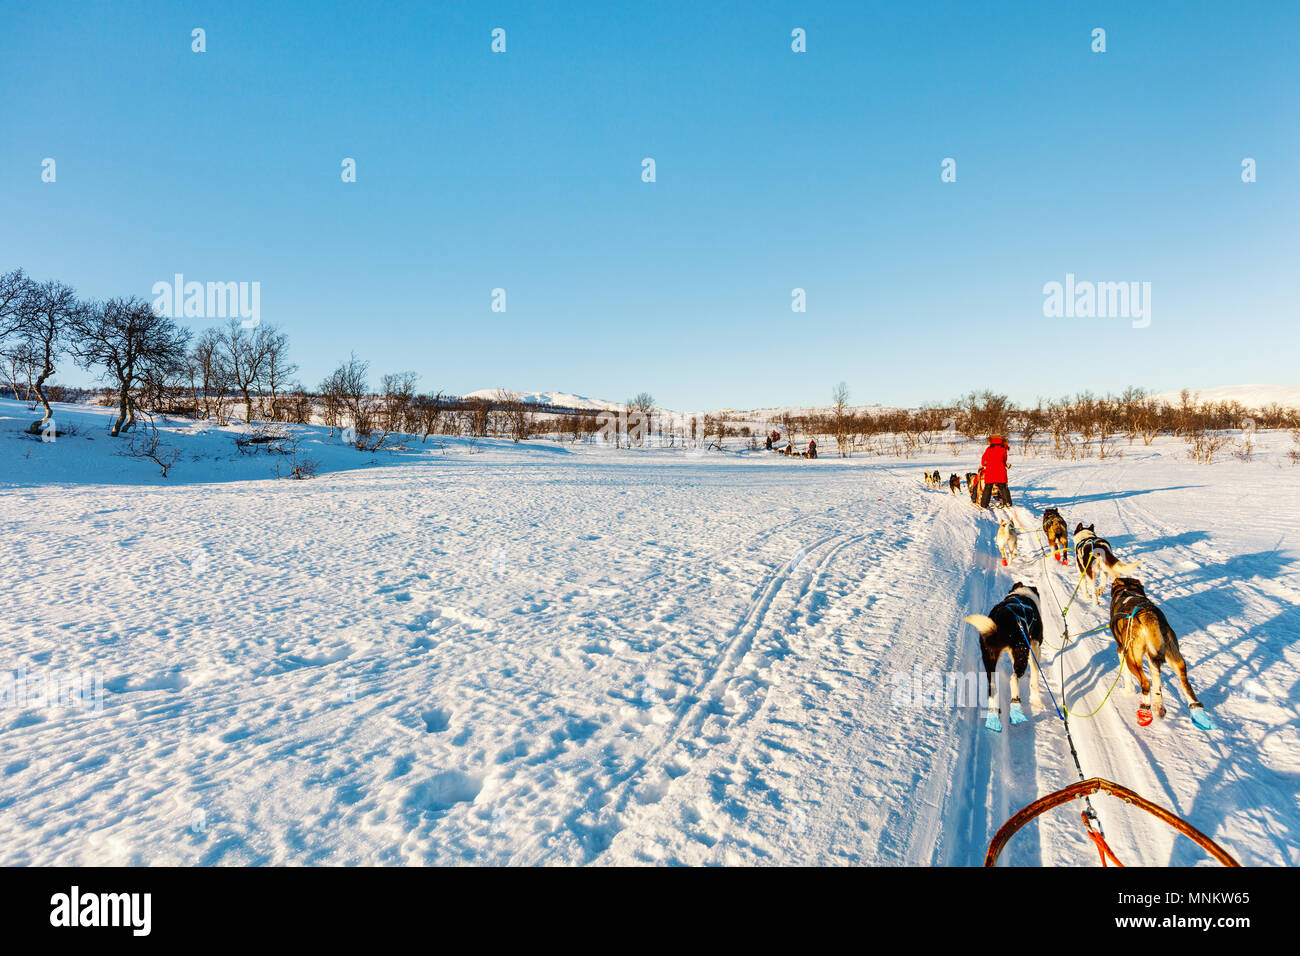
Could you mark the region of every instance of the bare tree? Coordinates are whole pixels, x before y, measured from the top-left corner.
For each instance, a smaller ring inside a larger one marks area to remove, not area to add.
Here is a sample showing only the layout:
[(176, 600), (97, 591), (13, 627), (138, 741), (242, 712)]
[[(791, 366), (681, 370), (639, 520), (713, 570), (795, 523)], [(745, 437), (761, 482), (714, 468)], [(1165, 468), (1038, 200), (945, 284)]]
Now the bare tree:
[(628, 438), (629, 445), (634, 444), (643, 445), (646, 437), (651, 431), (654, 406), (654, 397), (648, 392), (642, 391), (626, 401)]
[(440, 391), (432, 395), (423, 394), (415, 396), (412, 405), (412, 415), (415, 422), (422, 434), (422, 445), (430, 435), (437, 432), (444, 414), (444, 394)]
[(504, 429), (513, 442), (517, 443), (528, 437), (532, 424), (532, 414), (527, 404), (516, 395), (503, 389), (498, 391), (495, 401), (497, 427)]
[(368, 377), (369, 363), (358, 359), (354, 354), (335, 370), (322, 387), (322, 391), (332, 391), (341, 407), (341, 412), (351, 419), (359, 442), (371, 433), (373, 421), (367, 402), (369, 392)]
[(189, 333), (168, 317), (156, 313), (149, 304), (135, 296), (91, 304), (79, 309), (73, 327), (73, 351), (82, 367), (100, 366), (107, 383), (116, 390), (119, 414), (110, 431), (110, 436), (117, 437), (134, 425), (136, 408), (133, 394), (150, 370), (183, 363)]
[(381, 380), (381, 388), (383, 396), (383, 424), (386, 431), (410, 433), (414, 430), (410, 421), (416, 386), (419, 377), (416, 372), (407, 372), (385, 374)]
[(851, 450), (850, 440), (851, 430), (851, 414), (848, 407), (848, 403), (850, 395), (847, 384), (841, 380), (832, 390), (831, 431), (836, 441), (838, 453), (842, 457), (848, 457)]
[(42, 418), (29, 426), (28, 432), (39, 434), (54, 414), (45, 391), (45, 384), (55, 371), (58, 359), (66, 352), (79, 305), (75, 293), (70, 287), (52, 280), (41, 284), (29, 283), (19, 308), (19, 333), (29, 349), (33, 362), (34, 379), (30, 387), (45, 411)]
[(216, 329), (206, 329), (200, 334), (193, 347), (191, 355), (195, 378), (196, 402), (204, 419), (215, 417), (221, 425), (225, 423), (224, 404), (231, 384), (231, 375), (224, 356), (223, 333)]
[(32, 400), (32, 385), (38, 360), (37, 352), (32, 343), (24, 340), (17, 340), (11, 345), (0, 350), (0, 359), (4, 364), (10, 387), (15, 400)]
[(31, 282), (21, 268), (0, 275), (0, 340), (17, 330), (21, 323), (21, 310)]
[(162, 477), (167, 478), (169, 470), (181, 459), (179, 450), (163, 443), (151, 416), (145, 411), (142, 415), (144, 422), (144, 430), (132, 429), (131, 434), (126, 437), (126, 445), (118, 453), (127, 457), (140, 458), (152, 462), (160, 468)]
[(269, 349), (268, 335), (274, 335), (270, 326), (259, 325), (251, 330), (244, 328), (239, 319), (231, 319), (228, 325), (220, 334), (220, 342), (224, 353), (223, 357), (233, 385), (244, 401), (246, 424), (252, 421), (254, 410), (252, 394), (262, 382), (265, 375)]
[(298, 370), (298, 366), (288, 360), (288, 336), (273, 326), (258, 325), (258, 331), (263, 338), (265, 355), (264, 368), (264, 384), (269, 396), (268, 418), (279, 421), (281, 417), (278, 405), (279, 393), (283, 391), (286, 383)]
[(345, 403), (340, 366), (332, 372), (321, 382), (319, 389), (323, 406), (323, 423), (329, 427), (329, 436), (333, 437), (335, 429), (343, 427), (342, 419), (345, 408)]

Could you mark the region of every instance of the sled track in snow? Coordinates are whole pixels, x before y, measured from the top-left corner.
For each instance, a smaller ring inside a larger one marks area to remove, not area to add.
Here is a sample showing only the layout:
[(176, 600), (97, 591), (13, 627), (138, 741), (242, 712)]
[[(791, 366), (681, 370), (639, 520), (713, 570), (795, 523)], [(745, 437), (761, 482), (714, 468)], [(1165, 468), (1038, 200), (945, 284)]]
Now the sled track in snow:
[[(695, 688), (678, 711), (662, 739), (611, 797), (602, 816), (616, 819), (625, 812), (636, 794), (637, 786), (663, 773), (675, 778), (686, 774), (669, 772), (677, 757), (684, 757), (687, 768), (700, 756), (681, 753), (690, 742), (699, 740), (709, 716), (726, 714), (724, 699), (726, 687), (765, 624), (779, 595), (794, 581), (798, 586), (787, 616), (793, 618), (814, 590), (813, 585), (836, 555), (849, 546), (863, 540), (867, 535), (837, 533), (825, 536), (799, 550), (799, 558), (789, 560), (772, 572), (733, 630), (727, 643), (710, 665), (707, 679)], [(769, 687), (764, 689), (757, 702), (747, 701), (745, 711), (728, 716), (728, 731), (749, 724), (760, 712), (770, 693)], [(821, 552), (811, 566), (804, 567), (810, 556)]]
[[(764, 628), (780, 595), (794, 589), (786, 617), (794, 620), (815, 590), (815, 584), (835, 557), (845, 549), (866, 539), (869, 535), (835, 532), (818, 538), (770, 572), (717, 653), (706, 666), (704, 677), (688, 692), (656, 742), (606, 795), (595, 824), (585, 826), (579, 821), (589, 808), (579, 808), (565, 820), (570, 829), (587, 833), (583, 839), (586, 862), (597, 860), (628, 827), (624, 817), (633, 806), (643, 808), (645, 817), (650, 815), (663, 794), (653, 793), (642, 801), (637, 794), (642, 788), (657, 789), (665, 778), (671, 781), (695, 771), (692, 766), (713, 751), (704, 728), (711, 717), (725, 718), (728, 734), (750, 723), (761, 711), (771, 691), (770, 685), (744, 699), (741, 711), (728, 714), (726, 703), (728, 685)], [(548, 853), (543, 834), (519, 849), (511, 858), (511, 864), (543, 862)], [(788, 525), (784, 523), (761, 534), (765, 537)]]

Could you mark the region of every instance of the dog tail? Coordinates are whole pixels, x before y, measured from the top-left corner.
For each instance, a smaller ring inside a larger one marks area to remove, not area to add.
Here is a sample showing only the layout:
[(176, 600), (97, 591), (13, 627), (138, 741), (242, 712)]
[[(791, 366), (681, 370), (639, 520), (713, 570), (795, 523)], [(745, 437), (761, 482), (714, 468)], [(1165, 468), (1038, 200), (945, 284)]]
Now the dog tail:
[(997, 632), (997, 625), (993, 620), (985, 615), (976, 614), (965, 617), (964, 621), (970, 624), (977, 629), (981, 636), (987, 638)]
[(1116, 576), (1122, 577), (1129, 576), (1140, 565), (1140, 560), (1136, 559), (1130, 562), (1123, 562), (1116, 559), (1112, 561), (1108, 561), (1108, 566), (1111, 572)]

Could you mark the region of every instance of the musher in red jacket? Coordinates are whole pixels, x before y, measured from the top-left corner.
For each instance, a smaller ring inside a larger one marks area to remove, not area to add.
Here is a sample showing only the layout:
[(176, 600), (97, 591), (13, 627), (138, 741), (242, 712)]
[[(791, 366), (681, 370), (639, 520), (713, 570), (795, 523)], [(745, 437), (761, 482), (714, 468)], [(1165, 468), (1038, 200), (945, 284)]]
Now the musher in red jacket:
[(995, 434), (990, 436), (988, 445), (981, 459), (981, 467), (984, 482), (979, 504), (983, 509), (988, 507), (992, 491), (996, 487), (1001, 501), (1007, 507), (1011, 507), (1012, 501), (1007, 482), (1007, 461), (1008, 447), (1002, 435)]

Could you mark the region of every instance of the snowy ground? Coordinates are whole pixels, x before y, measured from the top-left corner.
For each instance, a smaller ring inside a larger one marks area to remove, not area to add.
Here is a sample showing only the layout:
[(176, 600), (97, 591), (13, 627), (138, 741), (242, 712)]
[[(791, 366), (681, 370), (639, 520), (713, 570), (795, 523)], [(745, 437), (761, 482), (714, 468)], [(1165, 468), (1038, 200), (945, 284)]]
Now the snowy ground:
[[(19, 434), (26, 407), (0, 401), (0, 674), (102, 673), (103, 712), (7, 700), (0, 712), (0, 864), (786, 863), (979, 864), (994, 829), (1024, 804), (1075, 779), (1060, 724), (1049, 705), (998, 736), (985, 731), (977, 709), (904, 706), (912, 676), (976, 669), (976, 633), (960, 619), (994, 604), (1017, 579), (1043, 589), (1049, 645), (1060, 645), (1057, 606), (1075, 583), (1072, 573), (1035, 556), (1030, 533), (1016, 568), (1000, 568), (992, 540), (997, 524), (961, 498), (923, 488), (922, 468), (967, 472), (974, 457), (791, 461), (760, 453), (728, 455), (489, 443), (366, 456), (312, 432), (325, 473), (309, 482), (271, 480), (273, 459), (236, 455), (229, 431), (184, 426), (168, 436), (185, 454), (165, 481), (150, 464), (113, 456), (102, 409), (59, 410), (81, 433), (47, 445)], [(1248, 864), (1300, 864), (1300, 564), (1300, 471), (1280, 461), (1281, 438), (1255, 463), (1189, 464), (1180, 442), (1128, 448), (1118, 462), (1011, 458), (1024, 523), (1056, 504), (1070, 522), (1093, 522), (1124, 558), (1141, 558), (1141, 577), (1178, 632), (1194, 686), (1220, 726), (1210, 734), (1193, 728), (1181, 690), (1167, 680), (1168, 719), (1139, 729), (1133, 698), (1117, 691), (1096, 717), (1073, 722), (1085, 772), (1121, 782), (1184, 816)], [(1104, 796), (1095, 801), (1113, 849), (1126, 864), (1201, 864), (1202, 851), (1142, 813)], [(1112, 640), (1102, 632), (1044, 652), (1053, 690), (1084, 714), (1100, 703), (1116, 672)], [(1074, 803), (1031, 824), (1012, 841), (1003, 860), (1030, 865), (1095, 864)], [(1104, 613), (1080, 597), (1069, 612), (1074, 635), (1104, 622)]]

